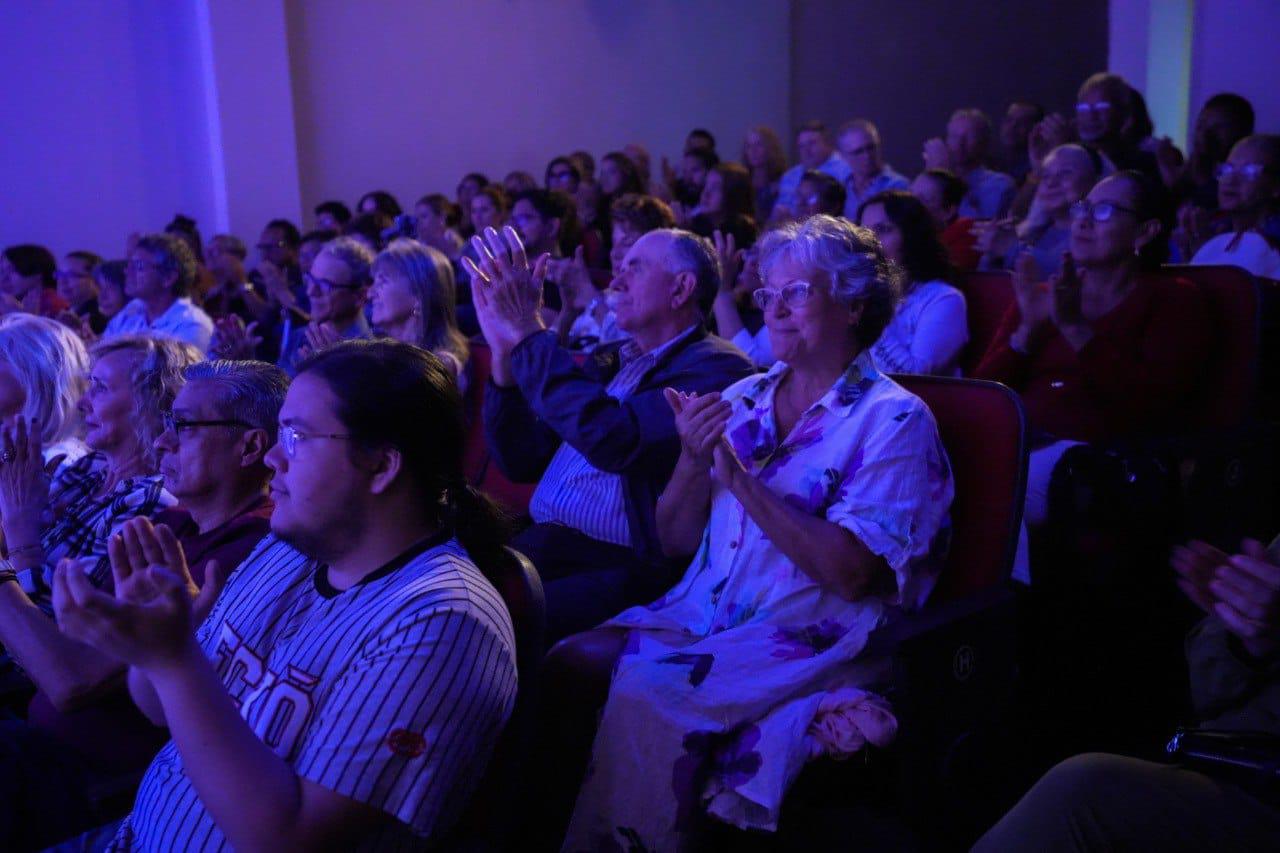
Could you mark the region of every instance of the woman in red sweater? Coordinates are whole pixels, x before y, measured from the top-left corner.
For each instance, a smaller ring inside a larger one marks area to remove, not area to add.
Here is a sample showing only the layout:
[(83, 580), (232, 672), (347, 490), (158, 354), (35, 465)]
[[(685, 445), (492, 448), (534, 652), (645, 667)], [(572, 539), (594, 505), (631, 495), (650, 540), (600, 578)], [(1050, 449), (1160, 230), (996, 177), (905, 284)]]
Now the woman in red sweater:
[[(1034, 263), (1027, 257), (1020, 258), (1013, 276), (1016, 300), (974, 376), (1004, 382), (1021, 394), (1033, 434), (1025, 517), (1029, 527), (1044, 523), (1049, 479), (1059, 458), (1072, 445), (1158, 431), (1177, 425), (1200, 382), (1210, 339), (1203, 296), (1190, 281), (1153, 274), (1167, 245), (1160, 216), (1158, 188), (1138, 173), (1125, 170), (1099, 182), (1087, 196), (1071, 208), (1070, 253), (1065, 255), (1062, 271), (1045, 283), (1034, 282)], [(1021, 547), (1014, 577), (1027, 581), (1025, 547)]]

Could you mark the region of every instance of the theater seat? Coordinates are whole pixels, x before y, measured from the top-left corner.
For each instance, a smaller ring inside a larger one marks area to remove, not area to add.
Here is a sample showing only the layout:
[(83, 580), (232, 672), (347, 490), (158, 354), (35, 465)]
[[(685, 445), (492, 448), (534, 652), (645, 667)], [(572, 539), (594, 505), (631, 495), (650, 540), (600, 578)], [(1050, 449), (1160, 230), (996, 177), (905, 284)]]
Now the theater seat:
[(1006, 271), (976, 271), (960, 274), (955, 285), (965, 295), (969, 341), (961, 358), (961, 367), (964, 374), (968, 375), (975, 369), (991, 345), (1003, 318), (1014, 301), (1014, 297), (1010, 273)]
[(527, 515), (529, 503), (536, 485), (515, 483), (509, 480), (494, 463), (485, 438), (483, 419), (483, 397), (492, 371), (492, 350), (481, 340), (474, 338), (471, 342), (470, 382), (464, 403), (468, 420), (468, 429), (463, 459), (464, 474), (472, 485), (489, 495), (509, 512), (518, 517)]
[[(924, 823), (944, 832), (948, 820), (972, 820), (974, 794), (955, 781), (954, 762), (981, 727), (990, 728), (1004, 712), (1011, 693), (1016, 666), (1014, 600), (1005, 583), (1010, 574), (1022, 517), (1026, 466), (1025, 421), (1020, 400), (1008, 387), (989, 381), (898, 374), (894, 379), (924, 400), (934, 414), (952, 466), (956, 493), (952, 509), (952, 548), (927, 607), (876, 632), (866, 653), (891, 659), (892, 681), (881, 688), (892, 700), (901, 725), (895, 761), (903, 770), (894, 797), (902, 814), (919, 813)], [(615, 647), (590, 631), (561, 641), (549, 652), (541, 670), (544, 706), (540, 711), (542, 754), (556, 755), (556, 767), (542, 767), (548, 778), (581, 779), (595, 717), (606, 696)], [(860, 788), (847, 777), (860, 762), (821, 761), (807, 767), (797, 784), (802, 790), (849, 791)], [(809, 818), (788, 799), (780, 832), (810, 846)], [(544, 792), (549, 808), (562, 810), (571, 799), (562, 792)], [(569, 814), (557, 815), (561, 832)]]
[(531, 561), (517, 550), (506, 548), (507, 560), (490, 574), (510, 613), (515, 633), (519, 685), (515, 707), (478, 789), (458, 823), (439, 849), (469, 851), (493, 851), (519, 848), (511, 837), (516, 811), (511, 805), (524, 797), (531, 780), (526, 774), (533, 719), (532, 704), (536, 688), (538, 667), (545, 650), (545, 599), (541, 581)]

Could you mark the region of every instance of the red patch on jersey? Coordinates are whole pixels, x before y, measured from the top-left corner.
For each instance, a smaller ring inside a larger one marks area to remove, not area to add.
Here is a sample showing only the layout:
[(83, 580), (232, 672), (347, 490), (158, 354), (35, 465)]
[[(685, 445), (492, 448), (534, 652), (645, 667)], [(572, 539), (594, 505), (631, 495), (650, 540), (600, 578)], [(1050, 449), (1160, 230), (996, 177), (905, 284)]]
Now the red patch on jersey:
[(387, 746), (395, 754), (407, 758), (415, 758), (421, 756), (426, 750), (425, 738), (419, 733), (403, 729), (396, 729), (389, 734), (387, 740)]

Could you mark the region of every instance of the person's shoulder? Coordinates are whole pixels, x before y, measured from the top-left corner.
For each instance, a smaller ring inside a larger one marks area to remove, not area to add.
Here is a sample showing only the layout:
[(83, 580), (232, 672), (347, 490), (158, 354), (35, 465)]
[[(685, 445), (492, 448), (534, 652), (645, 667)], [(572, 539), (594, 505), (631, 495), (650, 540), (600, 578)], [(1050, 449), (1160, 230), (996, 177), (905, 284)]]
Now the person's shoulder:
[(876, 422), (877, 429), (887, 435), (922, 434), (936, 437), (938, 433), (936, 421), (932, 412), (924, 401), (888, 375), (882, 374), (867, 393), (867, 416)]
[(921, 283), (913, 290), (913, 294), (919, 294), (921, 299), (931, 302), (944, 299), (958, 299), (964, 302), (964, 294), (956, 287), (943, 279), (935, 279)]
[(753, 370), (750, 360), (743, 351), (730, 341), (713, 333), (708, 332), (700, 337), (691, 341), (677, 357), (682, 361), (698, 363), (706, 360), (720, 369), (726, 366), (736, 366), (740, 363), (749, 370)]
[(396, 601), (393, 620), (399, 624), (410, 624), (447, 613), (480, 622), (492, 630), (505, 634), (510, 631), (510, 618), (501, 595), (455, 538), (426, 549), (414, 557), (401, 569), (388, 576), (384, 594)]

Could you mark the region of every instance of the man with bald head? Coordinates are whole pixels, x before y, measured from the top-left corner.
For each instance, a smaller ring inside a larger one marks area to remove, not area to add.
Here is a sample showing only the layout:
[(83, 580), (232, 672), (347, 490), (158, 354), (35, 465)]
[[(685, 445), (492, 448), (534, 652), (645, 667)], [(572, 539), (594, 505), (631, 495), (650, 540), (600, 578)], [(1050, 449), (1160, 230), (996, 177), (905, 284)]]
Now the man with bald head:
[(529, 508), (533, 523), (512, 544), (532, 559), (546, 585), (549, 641), (592, 627), (628, 606), (653, 600), (676, 580), (677, 572), (663, 555), (656, 531), (655, 508), (680, 453), (673, 413), (663, 396), (664, 388), (701, 395), (719, 391), (753, 371), (752, 363), (733, 345), (707, 331), (705, 321), (719, 286), (719, 267), (707, 240), (679, 229), (661, 229), (644, 234), (627, 252), (606, 294), (618, 325), (630, 338), (598, 348), (582, 366), (540, 319), (541, 281), (546, 261), (529, 262), (515, 232), (508, 227), (501, 235), (492, 229), (472, 242), (481, 261), (473, 272), (476, 313), (493, 354), (491, 381), (485, 391), (484, 417), (486, 437), (498, 467), (515, 482), (538, 482)]

